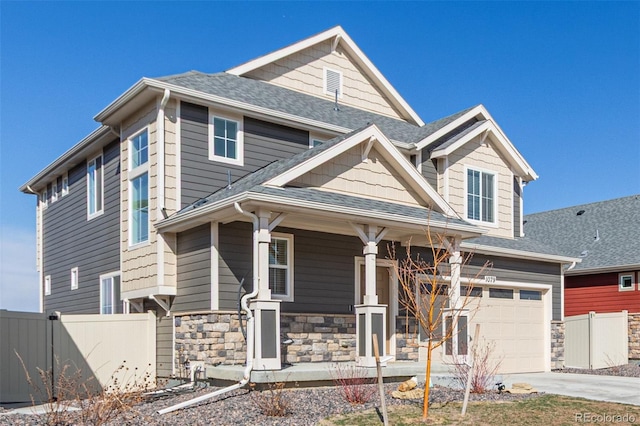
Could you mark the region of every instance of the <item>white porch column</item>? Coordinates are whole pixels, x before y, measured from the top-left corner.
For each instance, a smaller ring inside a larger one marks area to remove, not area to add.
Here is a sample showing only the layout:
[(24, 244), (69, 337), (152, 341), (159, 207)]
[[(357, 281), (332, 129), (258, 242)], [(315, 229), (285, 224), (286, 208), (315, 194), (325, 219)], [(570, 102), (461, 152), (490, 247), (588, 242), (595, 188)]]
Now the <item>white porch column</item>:
[(271, 300), (271, 291), (269, 287), (269, 248), (271, 241), (271, 231), (273, 224), (269, 224), (271, 212), (260, 209), (256, 214), (259, 221), (259, 226), (257, 232), (258, 245), (257, 249), (258, 263), (258, 294), (255, 299), (250, 302), (250, 307), (253, 311), (255, 322), (254, 370), (281, 370), (280, 317), (280, 300)]
[(367, 226), (367, 232), (366, 234), (367, 240), (364, 247), (363, 252), (365, 259), (365, 293), (363, 299), (364, 305), (374, 305), (378, 304), (378, 297), (376, 291), (376, 260), (378, 252), (376, 237), (377, 227), (375, 226)]
[(365, 289), (363, 297), (363, 304), (355, 305), (356, 315), (356, 363), (361, 366), (376, 367), (372, 337), (374, 333), (378, 337), (378, 350), (384, 366), (389, 358), (386, 353), (386, 342), (387, 306), (378, 304), (378, 297), (376, 291), (376, 260), (378, 252), (378, 244), (387, 232), (386, 227), (380, 230), (375, 226), (370, 225), (363, 227), (352, 224), (364, 245), (363, 252), (365, 259)]
[(451, 288), (449, 292), (450, 300), (450, 305), (449, 314), (453, 317), (453, 321), (457, 324), (452, 336), (451, 341), (452, 352), (451, 355), (456, 356), (464, 356), (468, 353), (459, 353), (459, 343), (460, 339), (467, 339), (468, 333), (468, 329), (462, 332), (462, 328), (468, 328), (468, 317), (466, 311), (463, 310), (463, 301), (461, 293), (461, 278), (462, 256), (460, 250), (460, 237), (453, 237), (448, 248), (450, 255), (449, 259), (451, 280), (450, 283)]

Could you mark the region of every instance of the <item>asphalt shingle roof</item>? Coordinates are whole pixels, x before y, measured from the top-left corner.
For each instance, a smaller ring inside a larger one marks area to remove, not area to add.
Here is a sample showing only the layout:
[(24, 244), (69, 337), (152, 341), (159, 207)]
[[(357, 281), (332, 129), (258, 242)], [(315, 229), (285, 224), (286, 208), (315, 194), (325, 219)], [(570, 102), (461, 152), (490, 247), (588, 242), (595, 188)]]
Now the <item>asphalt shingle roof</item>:
[(611, 200), (574, 206), (567, 208), (526, 215), (524, 228), (525, 234), (528, 238), (551, 246), (569, 256), (581, 257), (583, 261), (575, 266), (575, 271), (597, 268), (614, 268), (623, 266), (640, 264), (640, 194)]
[(277, 111), (352, 129), (356, 129), (374, 123), (381, 129), (386, 136), (395, 141), (414, 144), (455, 120), (465, 113), (468, 109), (438, 120), (420, 127), (401, 120), (339, 104), (339, 111), (336, 111), (334, 102), (298, 92), (261, 81), (225, 73), (208, 74), (196, 71), (191, 71), (183, 74), (161, 77), (157, 80), (237, 101), (243, 102)]

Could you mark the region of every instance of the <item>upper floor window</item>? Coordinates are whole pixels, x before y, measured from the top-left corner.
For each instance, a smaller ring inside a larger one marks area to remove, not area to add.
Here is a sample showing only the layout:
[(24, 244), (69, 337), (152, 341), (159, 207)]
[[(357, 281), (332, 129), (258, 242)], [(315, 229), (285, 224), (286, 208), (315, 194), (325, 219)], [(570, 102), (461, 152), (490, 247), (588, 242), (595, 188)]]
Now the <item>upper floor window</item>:
[(471, 169), (467, 169), (467, 219), (476, 220), (484, 222), (495, 223), (495, 175), (492, 173)]
[(625, 273), (626, 274), (619, 274), (619, 291), (632, 290), (634, 290), (635, 285), (634, 284), (634, 278), (633, 274), (629, 274)]
[(78, 288), (78, 278), (79, 280), (78, 271), (78, 267), (75, 267), (71, 269), (70, 276), (70, 281), (71, 285), (70, 286), (71, 290), (79, 289)]
[(62, 187), (61, 192), (62, 196), (68, 195), (69, 191), (68, 176), (64, 175), (62, 179)]
[(42, 208), (47, 207), (48, 203), (48, 190), (46, 189), (42, 191), (40, 195), (40, 203)]
[(44, 294), (46, 295), (50, 295), (51, 293), (51, 277), (50, 275), (46, 275), (44, 281)]
[(103, 183), (103, 172), (102, 155), (99, 155), (88, 162), (87, 167), (87, 200), (88, 218), (90, 219), (103, 213), (103, 194), (104, 190)]
[(209, 122), (209, 159), (216, 161), (239, 165), (243, 165), (243, 135), (241, 122), (219, 116), (211, 115)]
[(274, 234), (269, 245), (269, 285), (273, 297), (279, 299), (287, 301), (293, 301), (293, 236), (288, 234)]
[(130, 139), (130, 155), (129, 186), (130, 190), (129, 213), (129, 246), (148, 241), (149, 237), (149, 195), (148, 132), (146, 129)]
[(57, 201), (59, 197), (59, 193), (61, 189), (61, 185), (62, 181), (60, 176), (53, 182), (52, 186), (52, 190), (51, 201), (52, 203)]

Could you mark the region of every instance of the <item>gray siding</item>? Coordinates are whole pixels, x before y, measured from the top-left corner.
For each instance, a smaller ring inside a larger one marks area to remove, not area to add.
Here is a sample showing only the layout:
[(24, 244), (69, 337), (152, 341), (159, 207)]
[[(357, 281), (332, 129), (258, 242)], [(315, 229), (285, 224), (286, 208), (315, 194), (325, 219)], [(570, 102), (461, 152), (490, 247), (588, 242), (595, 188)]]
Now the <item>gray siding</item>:
[(513, 182), (513, 203), (514, 201), (513, 210), (514, 236), (515, 238), (520, 237), (521, 229), (521, 220), (520, 216), (521, 212), (521, 200), (520, 198), (521, 194), (521, 190), (517, 178), (514, 177)]
[(228, 173), (230, 171), (232, 182), (274, 161), (292, 156), (308, 148), (308, 132), (246, 117), (244, 121), (244, 166), (239, 166), (216, 162), (208, 159), (208, 109), (204, 107), (188, 103), (181, 102), (181, 202), (183, 207), (208, 195), (227, 185), (228, 181)]
[(177, 235), (177, 294), (172, 306), (172, 311), (177, 312), (209, 310), (211, 306), (211, 270), (210, 247), (211, 242), (210, 231), (210, 225), (206, 224), (186, 231)]
[(422, 167), (421, 172), (433, 189), (438, 190), (437, 181), (437, 169), (436, 165), (438, 160), (432, 160), (429, 158), (430, 154), (429, 150), (425, 148), (422, 151)]
[(174, 356), (173, 351), (173, 325), (174, 317), (172, 316), (166, 317), (162, 309), (157, 309), (156, 330), (156, 374), (160, 377), (170, 377), (174, 370), (172, 369)]
[[(274, 232), (294, 234), (294, 302), (282, 302), (281, 307), (282, 312), (337, 313), (352, 313), (352, 306), (354, 302), (354, 256), (362, 256), (363, 245), (358, 238), (333, 234), (283, 228), (276, 228)], [(237, 309), (237, 292), (240, 281), (245, 274), (246, 290), (251, 290), (252, 254), (251, 224), (236, 222), (219, 226), (220, 260), (220, 309)]]
[[(45, 312), (58, 311), (65, 313), (100, 313), (100, 290), (99, 275), (116, 271), (120, 269), (120, 159), (119, 142), (115, 141), (103, 149), (104, 214), (87, 221), (87, 202), (86, 163), (82, 163), (69, 171), (69, 194), (50, 205), (43, 211), (44, 275), (51, 275), (52, 289), (50, 296), (45, 296)], [(78, 290), (70, 290), (70, 270), (78, 266), (79, 276)]]

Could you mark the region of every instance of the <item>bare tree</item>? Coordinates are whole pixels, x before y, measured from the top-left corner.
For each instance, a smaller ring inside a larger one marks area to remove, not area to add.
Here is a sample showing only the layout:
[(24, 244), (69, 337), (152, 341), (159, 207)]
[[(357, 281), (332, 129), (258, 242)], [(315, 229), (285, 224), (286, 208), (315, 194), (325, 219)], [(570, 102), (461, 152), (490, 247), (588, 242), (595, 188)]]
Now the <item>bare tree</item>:
[(461, 254), (459, 247), (459, 241), (443, 232), (435, 232), (429, 226), (425, 231), (428, 251), (421, 256), (408, 244), (406, 248), (406, 256), (400, 259), (396, 258), (395, 250), (391, 247), (391, 256), (394, 260), (399, 284), (399, 303), (408, 319), (414, 319), (417, 326), (417, 334), (421, 330), (427, 341), (426, 379), (423, 403), (423, 420), (427, 420), (432, 359), (434, 350), (444, 345), (446, 352), (453, 354), (460, 352), (466, 353), (466, 337), (456, 345), (458, 333), (464, 331), (465, 336), (469, 320), (478, 307), (472, 305), (474, 284), (479, 276), (492, 266), (488, 261), (472, 277), (468, 277), (464, 285), (460, 285), (462, 267), (468, 265), (471, 259), (471, 253)]

